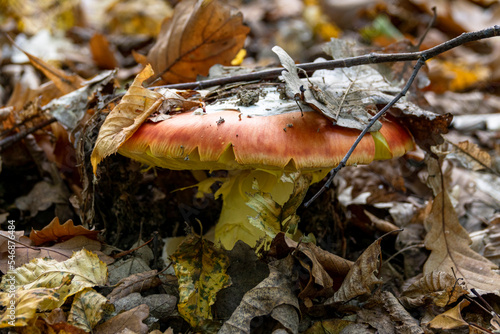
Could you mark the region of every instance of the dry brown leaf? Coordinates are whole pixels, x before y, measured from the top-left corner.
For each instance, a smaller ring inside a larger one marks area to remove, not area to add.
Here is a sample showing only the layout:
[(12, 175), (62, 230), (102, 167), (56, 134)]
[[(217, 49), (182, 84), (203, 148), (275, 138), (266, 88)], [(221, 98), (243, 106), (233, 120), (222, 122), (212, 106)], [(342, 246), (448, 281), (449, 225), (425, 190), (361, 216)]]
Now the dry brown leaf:
[(149, 308), (146, 304), (142, 304), (128, 311), (123, 312), (103, 323), (94, 328), (93, 331), (94, 334), (113, 334), (122, 332), (127, 330), (137, 334), (144, 334), (148, 333), (148, 326), (142, 322), (149, 316)]
[(147, 57), (157, 75), (153, 78), (162, 78), (161, 84), (194, 81), (198, 75), (207, 75), (210, 67), (216, 64), (228, 65), (237, 53), (243, 46), (249, 28), (242, 24), (242, 15), (235, 9), (218, 0), (185, 0), (178, 4), (175, 8), (173, 17), (164, 23), (156, 43), (150, 51)]
[(500, 275), (496, 274), (492, 269), (497, 269), (496, 265), (474, 251), (469, 247), (472, 242), (467, 231), (460, 225), (457, 214), (454, 209), (446, 190), (438, 194), (435, 198), (433, 203), (431, 212), (425, 221), (425, 227), (428, 232), (425, 238), (424, 242), (427, 249), (432, 251), (424, 266), (424, 275), (437, 271), (441, 271), (465, 280), (469, 289), (474, 288), (481, 293), (491, 292), (498, 293), (498, 288), (500, 285)]
[(79, 76), (75, 74), (71, 75), (66, 74), (64, 71), (30, 54), (22, 49), (18, 46), (11, 40), (12, 43), (28, 57), (32, 65), (42, 72), (43, 72), (45, 76), (53, 82), (63, 95), (71, 92), (83, 86), (85, 80)]
[(358, 296), (371, 293), (374, 285), (382, 283), (382, 280), (377, 277), (381, 264), (381, 246), (380, 248), (381, 239), (379, 238), (374, 242), (364, 251), (351, 268), (340, 288), (326, 303), (337, 302), (346, 302)]
[(428, 327), (436, 329), (448, 330), (463, 326), (468, 326), (468, 322), (464, 321), (461, 315), (461, 310), (469, 305), (470, 303), (469, 301), (464, 299), (461, 302), (451, 309), (437, 316), (427, 324)]
[(333, 291), (339, 288), (342, 282), (346, 276), (353, 264), (352, 262), (324, 250), (312, 243), (299, 243), (287, 237), (282, 232), (277, 235), (273, 241), (271, 248), (275, 252), (277, 247), (283, 248), (287, 248), (287, 252), (292, 252), (304, 268), (309, 271), (311, 275), (308, 282), (299, 295), (300, 299), (309, 298), (314, 298), (319, 295), (329, 294), (330, 297)]
[(146, 272), (135, 274), (125, 278), (119, 281), (116, 286), (113, 290), (107, 297), (112, 302), (134, 292), (140, 292), (145, 291), (160, 285), (162, 283), (157, 274), (157, 270), (152, 270)]
[(78, 235), (84, 236), (90, 239), (97, 240), (97, 236), (100, 231), (91, 231), (87, 229), (82, 226), (74, 226), (73, 220), (69, 220), (62, 225), (59, 222), (59, 218), (55, 217), (49, 225), (45, 226), (42, 230), (38, 231), (32, 229), (29, 238), (33, 241), (33, 245), (37, 246), (48, 242), (55, 241), (65, 241), (70, 239)]
[(453, 144), (453, 149), (451, 153), (447, 157), (456, 159), (465, 167), (474, 170), (480, 170), (486, 168), (491, 168), (491, 156), (486, 152), (482, 150), (475, 144), (468, 141), (463, 141), (457, 145)]
[(292, 289), (293, 283), (292, 279), (294, 258), (291, 256), (287, 257), (269, 264), (270, 273), (268, 277), (251, 290), (246, 293), (243, 298), (241, 303), (234, 312), (230, 319), (226, 321), (218, 333), (222, 334), (231, 333), (250, 333), (256, 330), (255, 326), (251, 326), (253, 319), (260, 316), (269, 315), (279, 322), (284, 327), (293, 333), (297, 333), (299, 321), (298, 314), (299, 306), (297, 298)]
[(142, 84), (145, 80), (153, 75), (152, 67), (148, 65), (139, 73), (121, 101), (110, 113), (107, 117), (100, 130), (91, 158), (94, 173), (96, 173), (97, 165), (106, 157), (112, 154), (116, 153), (121, 144), (128, 139), (147, 118), (149, 115), (159, 107), (163, 101), (161, 94), (144, 88)]
[(400, 298), (404, 303), (410, 307), (420, 306), (424, 304), (427, 299), (431, 299), (434, 304), (440, 307), (444, 307), (457, 301), (460, 296), (469, 293), (459, 283), (456, 278), (444, 272), (433, 271), (412, 284), (405, 290)]
[(424, 333), (423, 329), (419, 327), (419, 322), (414, 318), (410, 314), (401, 304), (395, 296), (391, 292), (385, 291), (381, 291), (380, 296), (385, 309), (386, 309), (390, 316), (392, 320), (398, 323), (396, 329), (401, 333), (408, 333), (419, 334)]
[(93, 59), (97, 66), (103, 69), (113, 69), (117, 67), (118, 63), (107, 39), (105, 36), (99, 33), (95, 33), (91, 38), (89, 42), (90, 50), (92, 54)]

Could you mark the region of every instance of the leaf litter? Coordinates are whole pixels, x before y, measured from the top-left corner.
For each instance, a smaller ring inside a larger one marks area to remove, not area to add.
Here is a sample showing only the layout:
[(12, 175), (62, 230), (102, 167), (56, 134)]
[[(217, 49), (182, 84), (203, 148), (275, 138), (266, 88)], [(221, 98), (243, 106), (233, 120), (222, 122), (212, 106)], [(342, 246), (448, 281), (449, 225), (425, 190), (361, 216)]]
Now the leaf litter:
[[(110, 273), (111, 287), (104, 272), (116, 255), (156, 229), (165, 235), (181, 235), (185, 222), (192, 228), (194, 218), (200, 218), (205, 226), (216, 219), (217, 205), (213, 198), (214, 181), (199, 194), (189, 186), (206, 180), (207, 175), (155, 170), (140, 173), (141, 167), (112, 155), (143, 121), (168, 121), (169, 113), (193, 112), (200, 117), (214, 109), (240, 109), (242, 117), (255, 117), (255, 109), (272, 109), (273, 114), (301, 108), (304, 112), (320, 112), (337, 124), (362, 129), (373, 113), (400, 91), (400, 81), (390, 81), (380, 67), (363, 66), (319, 71), (306, 75), (298, 70), (294, 60), (309, 61), (328, 55), (337, 59), (351, 56), (362, 47), (337, 40), (327, 43), (325, 53), (317, 52), (314, 43), (354, 32), (351, 23), (374, 20), (369, 34), (363, 35), (372, 50), (402, 51), (401, 46), (385, 44), (390, 40), (419, 37), (409, 27), (425, 28), (415, 17), (429, 17), (431, 1), (411, 1), (419, 15), (399, 5), (389, 6), (382, 2), (374, 11), (383, 11), (391, 20), (374, 19), (368, 11), (349, 16), (352, 11), (298, 1), (292, 11), (276, 1), (266, 4), (256, 0), (239, 7), (244, 14), (217, 1), (183, 1), (173, 13), (161, 7), (166, 19), (158, 36), (159, 19), (151, 15), (149, 35), (137, 38), (115, 20), (107, 25), (116, 33), (127, 31), (129, 47), (118, 36), (101, 31), (107, 51), (92, 60), (86, 51), (76, 58), (70, 51), (54, 63), (26, 48), (25, 52), (31, 64), (1, 63), (6, 75), (0, 94), (6, 116), (1, 139), (33, 129), (15, 156), (2, 152), (1, 191), (7, 205), (0, 206), (3, 223), (16, 219), (16, 282), (16, 326), (56, 333), (62, 326), (75, 333), (132, 331), (138, 333), (152, 332), (151, 322), (161, 323), (166, 332), (185, 332), (195, 327), (205, 332), (279, 328), (290, 333), (342, 329), (346, 332), (449, 332), (462, 328), (495, 328), (495, 314), (478, 310), (465, 299), (473, 287), (495, 308), (498, 303), (498, 173), (498, 137), (494, 123), (497, 92), (491, 83), (498, 75), (497, 38), (478, 46), (456, 48), (431, 64), (427, 73), (420, 73), (418, 86), (391, 110), (411, 131), (422, 150), (403, 159), (350, 169), (339, 174), (334, 188), (312, 208), (295, 213), (295, 203), (304, 197), (298, 185), (296, 196), (279, 208), (269, 194), (257, 190), (249, 204), (257, 213), (251, 218), (269, 231), (269, 251), (261, 248), (257, 254), (248, 247), (232, 254), (205, 239), (192, 234), (172, 257), (179, 277), (162, 273), (158, 246), (151, 246), (153, 255), (142, 259), (136, 250), (108, 267), (121, 273)], [(216, 62), (224, 66), (220, 76), (236, 74), (227, 65), (238, 55), (247, 54), (239, 73), (252, 73), (251, 66), (267, 66), (274, 40), (280, 42), (285, 82), (253, 83), (253, 100), (238, 106), (245, 84), (191, 91), (163, 88), (151, 90), (142, 85), (153, 73), (143, 72), (121, 98), (118, 81), (140, 73), (133, 57), (152, 63), (158, 84), (200, 80)], [(495, 15), (476, 2), (461, 1), (455, 6), (439, 6), (437, 28), (431, 28), (422, 48), (446, 41), (442, 36), (453, 36), (485, 22), (495, 22)], [(0, 265), (2, 272), (2, 304), (8, 303), (9, 234), (1, 232)], [(101, 162), (98, 176), (84, 187), (92, 192), (83, 206), (79, 176), (71, 174), (76, 164), (90, 170)], [(69, 192), (74, 223), (59, 224), (52, 214), (56, 206), (68, 201)], [(36, 184), (50, 185), (47, 163), (54, 163), (70, 192), (56, 186), (37, 189)], [(28, 25), (54, 26), (16, 12), (19, 32), (33, 34)], [(79, 144), (80, 160), (54, 149), (59, 146)], [(113, 313), (111, 303), (126, 304), (133, 295), (139, 301), (121, 314)], [(305, 236), (294, 241), (283, 232), (284, 224), (298, 229)], [(381, 233), (404, 226), (399, 236), (376, 242)], [(72, 31), (74, 40), (90, 40), (85, 29)], [(233, 295), (224, 291), (238, 291), (238, 301), (229, 308), (222, 307)], [(255, 281), (245, 282), (246, 270), (260, 273)], [(162, 303), (169, 307), (163, 317), (152, 310)], [(202, 307), (190, 307), (189, 295), (202, 300)], [(459, 14), (464, 8), (474, 15), (465, 23)], [(36, 130), (38, 118), (56, 122)], [(469, 115), (479, 119), (472, 127), (463, 126)], [(107, 138), (97, 137), (97, 128), (109, 129)], [(76, 226), (83, 216), (92, 217), (85, 227)], [(2, 328), (11, 326), (5, 312), (0, 321)], [(424, 155), (441, 156), (441, 166)], [(450, 129), (451, 113), (461, 115)], [(52, 151), (52, 159), (31, 158), (37, 154), (49, 155)], [(118, 74), (99, 70), (119, 66)], [(50, 13), (67, 19), (73, 12)], [(212, 40), (199, 32), (213, 29)], [(237, 279), (245, 283), (243, 289), (234, 289)], [(116, 113), (105, 103), (114, 99)], [(220, 265), (208, 266), (207, 256)], [(50, 80), (41, 88), (42, 74)], [(250, 30), (244, 52), (239, 52)], [(32, 229), (32, 240), (22, 235)], [(177, 306), (182, 317), (170, 312)], [(189, 281), (202, 289), (194, 292)], [(38, 167), (29, 169), (23, 159)], [(101, 126), (107, 113), (111, 121)], [(441, 133), (452, 132), (443, 140)], [(39, 278), (31, 275), (43, 271)]]

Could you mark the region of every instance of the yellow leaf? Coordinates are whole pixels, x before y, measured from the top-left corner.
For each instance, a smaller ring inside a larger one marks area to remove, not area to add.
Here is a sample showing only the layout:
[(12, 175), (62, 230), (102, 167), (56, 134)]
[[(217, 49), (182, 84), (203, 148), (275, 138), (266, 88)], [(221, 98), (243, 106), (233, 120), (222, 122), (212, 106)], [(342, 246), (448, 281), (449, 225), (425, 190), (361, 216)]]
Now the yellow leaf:
[[(15, 285), (17, 290), (28, 290), (41, 287), (48, 288), (59, 288), (57, 291), (60, 296), (58, 301), (53, 299), (49, 300), (45, 303), (39, 304), (38, 307), (43, 310), (51, 310), (62, 305), (68, 297), (77, 293), (85, 288), (105, 284), (107, 280), (107, 266), (94, 254), (84, 249), (73, 254), (71, 258), (63, 262), (58, 262), (55, 260), (47, 258), (42, 259), (37, 258), (11, 272), (3, 277), (0, 286), (5, 292), (10, 285), (7, 279), (10, 275), (15, 278)], [(71, 282), (67, 282), (69, 277), (71, 277)]]
[(162, 77), (162, 83), (173, 83), (193, 81), (199, 75), (207, 75), (210, 67), (216, 64), (230, 65), (231, 61), (243, 46), (249, 28), (243, 25), (241, 13), (219, 0), (184, 0), (175, 7), (173, 17), (164, 23), (156, 43), (150, 51), (147, 58), (156, 73), (155, 79)]
[(93, 151), (91, 157), (91, 161), (94, 173), (96, 172), (97, 166), (104, 158), (112, 154), (116, 153), (121, 144), (127, 140), (147, 118), (150, 114), (158, 108), (162, 104), (161, 94), (144, 88), (142, 84), (145, 80), (153, 75), (152, 67), (148, 65), (139, 73), (121, 101), (110, 113), (107, 117), (101, 128)]
[(179, 285), (179, 298), (178, 309), (181, 316), (195, 328), (211, 331), (218, 327), (212, 316), (211, 307), (215, 301), (217, 292), (222, 289), (230, 285), (230, 277), (225, 273), (229, 264), (229, 260), (222, 250), (216, 248), (213, 243), (197, 236), (191, 235), (181, 244), (177, 250), (171, 257), (175, 263), (174, 267)]
[(68, 317), (68, 323), (69, 323), (90, 333), (94, 327), (98, 324), (105, 314), (111, 314), (115, 307), (111, 304), (108, 304), (108, 300), (103, 296), (91, 288), (86, 288), (75, 295)]
[[(57, 293), (57, 289), (47, 288), (35, 288), (28, 290), (19, 290), (15, 292), (15, 296), (13, 299), (10, 293), (0, 292), (0, 304), (6, 307), (6, 309), (0, 317), (0, 328), (3, 328), (16, 326), (27, 326), (29, 321), (35, 317), (37, 310), (42, 304), (55, 303), (59, 300), (59, 294)], [(10, 275), (6, 274), (3, 279)]]

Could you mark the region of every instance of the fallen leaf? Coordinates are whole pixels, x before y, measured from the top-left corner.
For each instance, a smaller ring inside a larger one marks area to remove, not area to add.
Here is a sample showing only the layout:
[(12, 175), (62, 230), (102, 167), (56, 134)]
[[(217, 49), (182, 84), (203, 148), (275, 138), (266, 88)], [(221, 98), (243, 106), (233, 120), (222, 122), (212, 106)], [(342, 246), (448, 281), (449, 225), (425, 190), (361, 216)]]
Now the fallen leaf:
[(126, 141), (149, 116), (154, 111), (159, 108), (162, 102), (161, 95), (158, 93), (147, 89), (142, 86), (142, 83), (153, 74), (151, 66), (147, 66), (139, 73), (121, 101), (109, 114), (101, 127), (91, 158), (94, 175), (96, 172), (97, 166), (101, 160), (112, 154), (116, 153), (121, 144)]
[(335, 293), (333, 297), (327, 300), (326, 304), (331, 303), (346, 302), (354, 298), (362, 295), (371, 293), (374, 285), (382, 283), (382, 280), (377, 277), (377, 275), (380, 271), (381, 261), (381, 251), (380, 244), (382, 239), (380, 237), (366, 249), (356, 261), (347, 274), (339, 290)]
[(89, 42), (90, 50), (92, 54), (93, 59), (97, 66), (103, 69), (113, 69), (117, 67), (118, 63), (107, 39), (105, 36), (99, 33), (94, 33)]
[[(6, 309), (0, 317), (0, 328), (27, 326), (30, 320), (32, 320), (35, 316), (38, 308), (47, 303), (53, 304), (58, 302), (59, 298), (57, 291), (59, 289), (51, 288), (35, 288), (27, 290), (17, 290), (13, 299), (11, 298), (10, 293), (4, 292), (0, 292), (0, 304), (6, 307)], [(10, 317), (11, 314), (15, 315), (15, 320)], [(6, 275), (3, 278), (4, 281), (10, 275)], [(4, 289), (4, 291), (11, 291), (8, 289)], [(15, 304), (11, 304), (14, 300)]]
[(113, 305), (108, 303), (108, 299), (98, 293), (93, 288), (86, 288), (75, 295), (68, 316), (68, 323), (69, 323), (88, 332), (92, 332), (92, 330), (101, 320), (106, 315), (111, 314), (114, 309)]
[(83, 86), (84, 79), (79, 76), (75, 74), (71, 75), (66, 74), (64, 71), (38, 58), (23, 50), (18, 46), (11, 40), (11, 42), (28, 57), (32, 65), (44, 73), (44, 75), (52, 81), (60, 91), (63, 94), (67, 94)]
[(219, 332), (220, 334), (237, 333), (250, 333), (256, 330), (255, 326), (251, 326), (254, 318), (270, 315), (284, 327), (292, 333), (298, 333), (299, 315), (298, 317), (299, 304), (297, 298), (292, 290), (293, 284), (292, 276), (294, 259), (291, 255), (283, 259), (275, 261), (269, 264), (270, 273), (268, 277), (251, 290), (245, 294), (240, 304), (234, 312), (230, 319), (225, 322)]
[[(339, 126), (363, 130), (372, 116), (367, 110), (374, 107), (378, 100), (382, 90), (394, 90), (377, 71), (368, 66), (360, 66), (355, 69), (346, 68), (340, 71), (326, 70), (320, 70), (315, 72), (312, 78), (300, 79), (298, 69), (291, 57), (279, 46), (275, 46), (272, 50), (277, 54), (282, 65), (286, 70), (281, 73), (287, 85), (287, 94), (292, 97), (299, 96), (305, 104), (333, 121)], [(369, 130), (378, 131), (383, 126), (378, 120)]]
[[(19, 267), (27, 263), (36, 258), (42, 258), (46, 257), (51, 258), (59, 262), (69, 259), (74, 253), (84, 248), (97, 254), (100, 260), (108, 264), (114, 262), (113, 258), (106, 255), (100, 251), (102, 247), (101, 243), (98, 241), (90, 239), (84, 236), (76, 236), (69, 240), (54, 245), (49, 247), (33, 247), (32, 242), (29, 238), (24, 236), (19, 239), (20, 243), (15, 243), (16, 261), (16, 266)], [(3, 273), (8, 271), (8, 252), (0, 252), (0, 269)]]
[(156, 74), (153, 79), (162, 78), (157, 84), (164, 84), (194, 81), (198, 75), (207, 75), (210, 67), (215, 64), (230, 65), (231, 61), (243, 46), (249, 28), (242, 24), (242, 15), (235, 9), (218, 0), (189, 0), (180, 2), (175, 8), (173, 17), (164, 23), (156, 43), (148, 54), (147, 59), (151, 64)]
[(461, 165), (466, 168), (473, 170), (479, 170), (487, 168), (491, 168), (491, 156), (486, 152), (482, 150), (475, 144), (468, 141), (459, 142), (458, 145), (452, 143), (453, 147), (452, 151), (447, 155), (447, 158), (454, 159), (458, 160)]
[(86, 237), (90, 239), (97, 240), (97, 236), (101, 231), (91, 231), (87, 229), (82, 226), (74, 226), (73, 220), (69, 220), (62, 225), (59, 222), (59, 218), (55, 217), (49, 224), (39, 231), (32, 229), (29, 238), (33, 241), (33, 245), (37, 246), (48, 242), (55, 241), (64, 241), (73, 238), (74, 236), (81, 235)]
[(94, 328), (93, 331), (94, 334), (108, 334), (123, 333), (148, 334), (148, 326), (142, 322), (149, 316), (149, 308), (146, 304), (142, 304), (128, 311), (119, 314)]
[(44, 211), (51, 207), (54, 204), (63, 204), (67, 203), (67, 195), (64, 189), (59, 185), (50, 183), (46, 181), (41, 181), (36, 183), (32, 190), (25, 196), (18, 197), (15, 201), (15, 204), (19, 210), (28, 211), (30, 212), (30, 216), (33, 217), (40, 211)]
[(175, 253), (170, 256), (175, 263), (174, 268), (178, 280), (179, 288), (179, 299), (178, 308), (179, 312), (184, 319), (189, 322), (192, 327), (201, 329), (211, 332), (217, 329), (218, 325), (213, 319), (211, 308), (215, 301), (217, 292), (225, 287), (230, 286), (230, 279), (226, 272), (229, 262), (228, 258), (222, 250), (215, 247), (213, 243), (195, 235), (191, 235), (181, 244)]
[[(103, 285), (107, 282), (107, 267), (96, 255), (85, 249), (73, 254), (71, 258), (63, 262), (58, 262), (55, 260), (47, 258), (41, 259), (37, 258), (13, 271), (3, 277), (0, 286), (5, 292), (9, 285), (8, 278), (15, 277), (15, 286), (17, 290), (28, 290), (39, 287), (50, 288), (58, 288), (59, 300), (51, 300), (37, 306), (44, 310), (51, 310), (62, 305), (69, 296), (71, 296), (88, 287)], [(68, 277), (72, 277), (71, 282), (66, 284)]]
[(392, 320), (397, 323), (396, 328), (398, 332), (402, 333), (406, 333), (423, 334), (424, 330), (420, 326), (419, 321), (412, 316), (403, 306), (399, 301), (391, 292), (385, 291), (380, 291), (380, 299), (382, 302), (385, 309), (389, 314)]
[(139, 292), (146, 291), (162, 284), (161, 280), (159, 279), (157, 269), (149, 271), (132, 275), (123, 279), (118, 282), (112, 292), (107, 295), (107, 298), (112, 302), (134, 292)]
[(72, 133), (77, 139), (80, 130), (75, 132), (81, 121), (87, 113), (89, 101), (95, 94), (100, 93), (101, 89), (107, 85), (113, 80), (116, 73), (115, 71), (104, 71), (90, 80), (83, 82), (83, 87), (70, 92), (60, 97), (53, 99), (42, 108), (43, 111), (48, 111), (59, 123), (63, 125), (65, 129)]
[(469, 301), (464, 299), (461, 302), (451, 309), (437, 316), (427, 324), (428, 327), (436, 329), (447, 330), (455, 329), (455, 328), (470, 325), (465, 321), (464, 321), (461, 315), (461, 310), (466, 307), (471, 303)]
[(427, 249), (432, 251), (424, 266), (423, 271), (424, 275), (437, 271), (441, 271), (458, 278), (463, 278), (467, 284), (469, 289), (474, 288), (480, 293), (487, 293), (489, 292), (498, 293), (498, 286), (500, 286), (500, 275), (496, 274), (492, 269), (498, 269), (496, 265), (471, 249), (470, 245), (472, 242), (467, 231), (460, 225), (457, 214), (445, 189), (437, 194), (432, 205), (431, 212), (424, 222), (427, 233), (424, 242)]
[(434, 271), (425, 275), (417, 281), (411, 284), (408, 288), (404, 290), (400, 298), (400, 300), (410, 307), (414, 307), (424, 305), (426, 300), (431, 300), (436, 306), (443, 307), (456, 302), (462, 295), (468, 294), (468, 292), (460, 283), (456, 278), (444, 272)]
[(306, 270), (310, 272), (310, 276), (306, 284), (299, 294), (299, 298), (315, 298), (319, 296), (329, 297), (333, 292), (339, 288), (353, 264), (352, 262), (326, 251), (317, 246), (311, 242), (297, 242), (291, 239), (282, 232), (276, 236), (271, 245), (269, 256), (281, 258), (288, 254), (292, 253)]

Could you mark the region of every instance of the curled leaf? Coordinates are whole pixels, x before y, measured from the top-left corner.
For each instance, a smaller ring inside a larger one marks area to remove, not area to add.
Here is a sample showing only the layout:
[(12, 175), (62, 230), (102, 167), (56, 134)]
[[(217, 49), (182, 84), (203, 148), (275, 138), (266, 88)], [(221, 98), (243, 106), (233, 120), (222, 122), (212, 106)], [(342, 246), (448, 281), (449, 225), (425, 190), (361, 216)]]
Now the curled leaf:
[(159, 108), (162, 102), (161, 94), (144, 88), (142, 84), (145, 80), (153, 75), (152, 67), (148, 65), (138, 74), (131, 86), (119, 104), (110, 112), (101, 128), (93, 151), (91, 157), (91, 161), (94, 173), (96, 172), (98, 164), (106, 157), (112, 154), (116, 153), (121, 144), (127, 140), (147, 118), (152, 112)]

